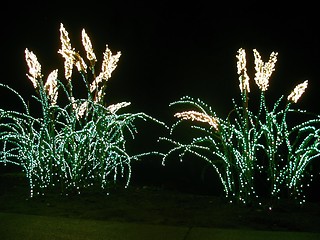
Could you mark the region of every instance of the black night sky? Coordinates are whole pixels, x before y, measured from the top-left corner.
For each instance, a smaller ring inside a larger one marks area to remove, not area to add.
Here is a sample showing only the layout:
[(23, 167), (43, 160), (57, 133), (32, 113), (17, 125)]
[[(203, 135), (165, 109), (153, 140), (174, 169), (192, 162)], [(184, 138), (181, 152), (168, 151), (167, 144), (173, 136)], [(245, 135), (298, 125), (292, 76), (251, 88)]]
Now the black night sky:
[[(164, 121), (173, 121), (173, 110), (168, 107), (169, 103), (187, 95), (200, 98), (213, 107), (217, 114), (226, 115), (232, 107), (232, 98), (239, 96), (238, 78), (236, 66), (236, 55), (239, 48), (246, 48), (248, 59), (248, 69), (253, 67), (252, 49), (256, 48), (266, 62), (271, 52), (275, 51), (279, 53), (276, 69), (270, 81), (270, 85), (267, 95), (270, 99), (276, 99), (282, 95), (288, 95), (296, 85), (308, 79), (310, 84), (297, 106), (320, 113), (318, 98), (320, 91), (320, 52), (319, 17), (316, 11), (318, 7), (297, 2), (286, 5), (255, 1), (254, 4), (225, 2), (217, 4), (211, 1), (140, 1), (111, 1), (107, 0), (102, 3), (82, 2), (67, 6), (63, 3), (43, 1), (39, 4), (26, 2), (19, 5), (15, 2), (2, 5), (1, 24), (1, 82), (13, 87), (26, 98), (34, 94), (32, 85), (25, 75), (27, 71), (24, 55), (25, 47), (33, 51), (42, 65), (44, 75), (59, 67), (59, 75), (63, 77), (63, 60), (57, 52), (60, 47), (59, 31), (60, 23), (64, 24), (73, 45), (78, 51), (83, 51), (81, 43), (81, 32), (84, 27), (90, 37), (98, 59), (102, 59), (102, 54), (106, 43), (114, 53), (121, 50), (122, 54), (118, 66), (109, 82), (106, 97), (110, 103), (125, 101), (132, 101), (131, 111), (142, 111)], [(13, 106), (14, 98), (1, 93), (1, 106)], [(251, 86), (255, 84), (251, 74)]]
[[(229, 3), (217, 5), (202, 1), (179, 4), (175, 1), (104, 1), (104, 4), (86, 5), (79, 4), (67, 6), (49, 3), (27, 3), (17, 6), (7, 2), (1, 11), (11, 13), (7, 15), (1, 14), (2, 30), (2, 67), (1, 82), (9, 84), (27, 97), (33, 94), (32, 85), (26, 77), (27, 68), (24, 59), (24, 49), (27, 48), (36, 54), (42, 66), (44, 76), (58, 67), (63, 75), (63, 60), (57, 52), (60, 47), (59, 32), (60, 23), (63, 23), (70, 36), (73, 45), (78, 51), (83, 51), (81, 43), (81, 30), (85, 28), (90, 37), (97, 56), (101, 58), (107, 43), (113, 52), (121, 51), (122, 55), (117, 68), (109, 82), (107, 98), (110, 102), (131, 101), (132, 107), (163, 119), (170, 118), (172, 113), (168, 111), (168, 104), (184, 95), (199, 97), (212, 106), (219, 114), (226, 114), (232, 106), (231, 99), (239, 96), (238, 79), (236, 71), (236, 56), (238, 48), (245, 48), (248, 56), (248, 68), (253, 67), (252, 49), (256, 48), (266, 62), (272, 50), (279, 53), (275, 72), (270, 81), (269, 96), (276, 98), (283, 94), (288, 95), (293, 87), (304, 80), (309, 78), (309, 87), (300, 104), (315, 111), (319, 109), (316, 99), (319, 93), (319, 70), (320, 62), (318, 56), (320, 52), (319, 21), (313, 6), (290, 5), (292, 6), (248, 4), (244, 2), (236, 5)], [(251, 74), (251, 85), (255, 84)], [(17, 11), (18, 6), (22, 10)]]

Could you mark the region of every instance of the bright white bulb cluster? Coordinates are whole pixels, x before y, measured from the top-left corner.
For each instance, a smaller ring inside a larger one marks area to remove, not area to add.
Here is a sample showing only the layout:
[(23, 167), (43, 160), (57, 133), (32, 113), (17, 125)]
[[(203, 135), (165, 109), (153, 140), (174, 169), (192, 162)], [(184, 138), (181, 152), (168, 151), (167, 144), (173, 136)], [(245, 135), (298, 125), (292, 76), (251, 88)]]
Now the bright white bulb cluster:
[[(165, 126), (162, 122), (142, 112), (138, 113), (119, 113), (123, 108), (129, 106), (131, 102), (122, 102), (105, 106), (103, 100), (107, 81), (116, 67), (120, 57), (120, 52), (114, 55), (107, 46), (103, 56), (102, 66), (100, 74), (96, 77), (94, 68), (96, 61), (96, 57), (90, 39), (83, 29), (82, 34), (82, 40), (91, 72), (91, 76), (87, 70), (87, 64), (77, 51), (72, 48), (68, 33), (61, 23), (60, 30), (61, 49), (57, 52), (63, 56), (66, 82), (58, 80), (58, 70), (52, 71), (44, 84), (42, 79), (41, 66), (35, 54), (27, 49), (25, 51), (25, 57), (29, 70), (28, 77), (31, 81), (38, 95), (34, 97), (41, 103), (42, 111), (41, 117), (35, 117), (30, 114), (28, 105), (18, 93), (7, 85), (0, 85), (13, 92), (20, 98), (25, 108), (25, 113), (4, 110), (0, 109), (0, 162), (5, 164), (9, 163), (21, 166), (29, 181), (31, 198), (34, 194), (43, 194), (48, 187), (57, 188), (66, 194), (73, 192), (80, 193), (82, 189), (94, 185), (98, 185), (103, 189), (107, 189), (111, 182), (115, 182), (120, 178), (126, 179), (125, 187), (129, 184), (131, 177), (131, 162), (156, 152), (149, 152), (132, 155), (127, 152), (127, 138), (133, 139), (137, 133), (135, 125), (135, 120), (150, 120)], [(87, 99), (76, 99), (74, 95), (72, 76), (73, 65), (77, 68), (85, 83), (88, 95)], [(64, 107), (60, 107), (57, 102), (59, 87), (69, 101)]]
[[(263, 62), (258, 51), (254, 49), (255, 69), (255, 81), (260, 90), (260, 101), (257, 113), (252, 112), (248, 106), (250, 89), (249, 84), (249, 78), (246, 67), (246, 55), (244, 49), (239, 49), (237, 57), (237, 63), (242, 99), (242, 107), (233, 100), (234, 107), (226, 119), (218, 118), (216, 113), (203, 101), (186, 96), (169, 105), (186, 105), (194, 109), (176, 113), (175, 117), (181, 118), (172, 127), (170, 131), (172, 138), (164, 137), (159, 139), (171, 143), (172, 147), (163, 158), (164, 165), (169, 156), (177, 153), (181, 161), (188, 152), (211, 164), (218, 175), (223, 187), (226, 196), (232, 203), (235, 199), (245, 204), (256, 202), (260, 203), (261, 192), (272, 198), (278, 199), (289, 192), (289, 196), (299, 200), (301, 204), (305, 202), (304, 189), (309, 184), (304, 184), (312, 160), (320, 156), (320, 118), (316, 116), (292, 127), (287, 126), (289, 113), (305, 114), (305, 111), (291, 109), (292, 103), (296, 103), (307, 88), (308, 80), (296, 86), (285, 102), (284, 109), (281, 109), (283, 97), (276, 101), (271, 109), (267, 108), (264, 92), (268, 89), (270, 76), (274, 72), (278, 53), (272, 52), (268, 62)], [(175, 131), (181, 124), (181, 119), (190, 120), (191, 128), (199, 130), (199, 135), (191, 138), (190, 142), (186, 144), (186, 139), (180, 141), (173, 138)], [(257, 189), (257, 182), (264, 182), (268, 189)], [(205, 122), (209, 124), (200, 126), (198, 122)], [(215, 131), (211, 131), (210, 126), (214, 126)]]

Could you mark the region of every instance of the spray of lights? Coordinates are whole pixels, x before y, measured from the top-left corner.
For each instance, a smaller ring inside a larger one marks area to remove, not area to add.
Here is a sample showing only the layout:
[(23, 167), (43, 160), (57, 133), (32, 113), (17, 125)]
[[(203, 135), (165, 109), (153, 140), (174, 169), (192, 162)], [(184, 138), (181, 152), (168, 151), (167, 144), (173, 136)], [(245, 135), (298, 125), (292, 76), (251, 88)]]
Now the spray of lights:
[[(163, 166), (170, 155), (177, 154), (182, 162), (186, 154), (190, 153), (210, 163), (218, 175), (223, 187), (226, 198), (231, 201), (239, 201), (245, 204), (261, 203), (262, 194), (258, 187), (267, 188), (267, 196), (273, 201), (278, 199), (282, 196), (291, 197), (298, 200), (301, 204), (305, 202), (305, 197), (303, 193), (307, 176), (312, 181), (312, 175), (309, 171), (312, 160), (318, 157), (320, 153), (320, 117), (302, 110), (292, 108), (307, 88), (308, 80), (296, 86), (286, 100), (282, 95), (274, 104), (270, 111), (266, 104), (265, 94), (269, 85), (269, 80), (274, 70), (277, 59), (277, 53), (271, 53), (269, 61), (265, 63), (257, 50), (253, 50), (255, 61), (255, 82), (260, 92), (259, 109), (254, 112), (249, 109), (249, 96), (250, 90), (246, 64), (246, 54), (244, 49), (239, 49), (237, 57), (237, 65), (240, 84), (241, 102), (239, 106), (233, 98), (233, 108), (225, 119), (218, 117), (211, 107), (199, 99), (186, 96), (177, 101), (171, 103), (170, 105), (190, 106), (192, 110), (175, 113), (178, 120), (171, 128), (170, 137), (160, 137), (159, 140), (171, 143), (173, 147), (169, 149), (163, 158)], [(186, 143), (186, 139), (179, 140), (178, 129), (184, 127), (186, 123), (198, 132), (197, 136), (191, 138), (190, 142)], [(294, 120), (302, 115), (308, 119), (295, 124), (290, 123), (291, 116)]]
[[(104, 100), (106, 84), (116, 67), (120, 57), (120, 52), (114, 55), (107, 46), (104, 54), (100, 73), (96, 76), (95, 71), (96, 57), (89, 37), (83, 29), (82, 34), (82, 41), (88, 62), (89, 68), (79, 53), (72, 48), (68, 33), (61, 23), (60, 30), (61, 49), (57, 52), (64, 58), (64, 81), (58, 79), (58, 70), (52, 71), (45, 82), (41, 71), (41, 66), (35, 54), (27, 48), (24, 53), (29, 72), (27, 76), (30, 80), (37, 94), (33, 98), (40, 103), (42, 111), (41, 116), (34, 117), (30, 112), (29, 106), (19, 93), (7, 85), (0, 84), (4, 88), (13, 92), (21, 101), (24, 108), (24, 112), (11, 111), (0, 109), (0, 162), (6, 164), (14, 164), (22, 167), (29, 181), (31, 197), (37, 194), (43, 194), (48, 187), (61, 187), (61, 192), (65, 193), (76, 192), (80, 193), (81, 189), (97, 184), (104, 189), (109, 187), (111, 183), (115, 182), (120, 178), (125, 178), (125, 187), (129, 184), (131, 176), (131, 162), (154, 152), (148, 152), (131, 155), (127, 152), (126, 143), (128, 136), (134, 138), (137, 132), (135, 121), (139, 119), (153, 121), (166, 127), (162, 122), (142, 112), (138, 113), (121, 113), (123, 108), (129, 106), (131, 102), (123, 102), (105, 106)], [(87, 92), (87, 98), (76, 98), (73, 86), (73, 65), (78, 71), (78, 75), (84, 82)], [(64, 96), (67, 100), (63, 107), (57, 105), (59, 98)]]

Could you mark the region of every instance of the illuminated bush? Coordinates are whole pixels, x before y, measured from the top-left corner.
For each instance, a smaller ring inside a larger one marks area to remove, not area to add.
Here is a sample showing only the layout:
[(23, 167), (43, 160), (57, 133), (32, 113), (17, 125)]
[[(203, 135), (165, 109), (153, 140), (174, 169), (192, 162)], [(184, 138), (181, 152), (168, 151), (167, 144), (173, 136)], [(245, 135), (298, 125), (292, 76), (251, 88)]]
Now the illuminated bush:
[[(0, 162), (13, 164), (21, 167), (29, 180), (31, 195), (38, 194), (43, 194), (48, 187), (61, 187), (61, 191), (67, 194), (71, 191), (80, 193), (81, 189), (97, 184), (103, 188), (107, 188), (111, 182), (116, 182), (119, 177), (125, 179), (125, 186), (129, 185), (131, 174), (131, 162), (154, 152), (149, 152), (131, 155), (126, 151), (126, 140), (130, 137), (134, 138), (136, 133), (135, 121), (139, 119), (150, 120), (165, 126), (164, 124), (144, 113), (121, 113), (123, 108), (129, 106), (131, 102), (122, 102), (105, 106), (104, 100), (106, 84), (116, 67), (120, 57), (120, 52), (114, 55), (107, 45), (104, 54), (100, 73), (96, 76), (95, 67), (97, 60), (90, 39), (83, 29), (82, 34), (82, 40), (89, 66), (80, 55), (72, 46), (67, 32), (61, 23), (60, 30), (61, 49), (57, 52), (64, 58), (64, 72), (65, 80), (58, 80), (58, 70), (52, 71), (45, 80), (41, 71), (41, 66), (33, 52), (26, 49), (25, 56), (29, 71), (28, 77), (32, 83), (37, 95), (32, 97), (41, 105), (41, 116), (32, 116), (29, 107), (19, 93), (7, 85), (0, 85), (16, 94), (24, 107), (24, 112), (11, 111), (0, 109)], [(75, 95), (80, 91), (73, 88), (74, 83), (72, 79), (74, 65), (78, 71), (77, 75), (83, 80), (86, 91), (87, 98), (76, 98)], [(60, 107), (58, 103), (58, 97), (65, 101), (64, 107)]]
[[(253, 50), (255, 62), (255, 75), (254, 80), (260, 91), (260, 100), (256, 111), (249, 110), (249, 98), (250, 88), (246, 65), (246, 54), (244, 49), (239, 49), (237, 57), (237, 65), (241, 94), (240, 106), (233, 100), (234, 107), (225, 119), (221, 118), (203, 101), (186, 96), (170, 104), (170, 106), (191, 107), (191, 110), (177, 112), (174, 116), (179, 119), (171, 128), (171, 138), (161, 137), (160, 140), (171, 143), (172, 148), (168, 151), (163, 159), (164, 165), (169, 156), (177, 154), (181, 161), (190, 153), (206, 161), (214, 168), (220, 179), (226, 196), (231, 201), (235, 200), (248, 204), (261, 202), (261, 196), (277, 200), (282, 196), (298, 199), (302, 203), (306, 200), (302, 190), (308, 183), (305, 178), (313, 176), (308, 174), (311, 161), (320, 155), (320, 150), (320, 120), (319, 116), (313, 115), (301, 110), (292, 108), (307, 88), (308, 81), (305, 81), (297, 86), (286, 99), (282, 95), (270, 109), (266, 104), (265, 94), (269, 85), (269, 79), (275, 69), (275, 64), (277, 60), (277, 53), (272, 52), (268, 62), (264, 63), (258, 51)], [(191, 125), (192, 134), (190, 142), (186, 142), (186, 138), (180, 139), (178, 135), (179, 129), (184, 128), (187, 120)], [(297, 123), (297, 119), (302, 119), (301, 114), (309, 120), (302, 120)], [(291, 122), (288, 118), (296, 120)]]

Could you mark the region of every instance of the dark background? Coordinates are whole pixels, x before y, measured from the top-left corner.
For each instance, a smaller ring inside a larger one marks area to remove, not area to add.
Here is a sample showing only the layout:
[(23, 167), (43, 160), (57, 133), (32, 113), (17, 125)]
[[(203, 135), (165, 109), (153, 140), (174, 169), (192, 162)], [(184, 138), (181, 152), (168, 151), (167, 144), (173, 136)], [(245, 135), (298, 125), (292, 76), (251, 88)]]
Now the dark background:
[[(90, 2), (30, 2), (22, 3), (12, 2), (4, 3), (1, 8), (1, 82), (11, 86), (27, 99), (34, 93), (32, 85), (25, 75), (28, 71), (24, 58), (25, 47), (35, 53), (42, 66), (42, 71), (45, 76), (58, 67), (60, 78), (63, 78), (63, 59), (57, 52), (60, 47), (59, 29), (62, 22), (69, 34), (73, 46), (82, 53), (81, 31), (84, 27), (91, 38), (100, 66), (105, 44), (115, 53), (120, 50), (122, 54), (118, 66), (109, 82), (106, 98), (108, 103), (114, 103), (122, 101), (132, 101), (131, 112), (142, 111), (170, 124), (174, 120), (172, 116), (174, 109), (169, 108), (169, 103), (187, 95), (200, 98), (211, 106), (221, 116), (226, 116), (232, 107), (231, 99), (239, 97), (239, 86), (236, 65), (236, 56), (238, 48), (245, 48), (247, 52), (249, 72), (252, 73), (253, 63), (252, 49), (256, 48), (262, 56), (263, 60), (267, 61), (271, 52), (275, 51), (279, 53), (275, 71), (270, 80), (270, 85), (267, 96), (270, 102), (283, 94), (287, 96), (296, 85), (308, 79), (310, 83), (307, 90), (296, 106), (315, 112), (319, 112), (318, 97), (320, 93), (319, 55), (320, 51), (319, 18), (316, 5), (312, 5), (305, 1), (286, 4), (261, 1), (244, 2), (186, 1), (117, 1)], [(1, 91), (0, 99), (2, 107), (17, 109), (16, 98)], [(150, 179), (158, 172), (164, 174), (154, 164), (149, 164)], [(174, 170), (166, 170), (172, 172), (182, 172), (186, 170), (178, 164)], [(251, 74), (251, 88), (253, 92), (257, 90)], [(191, 165), (189, 172), (197, 172)]]

